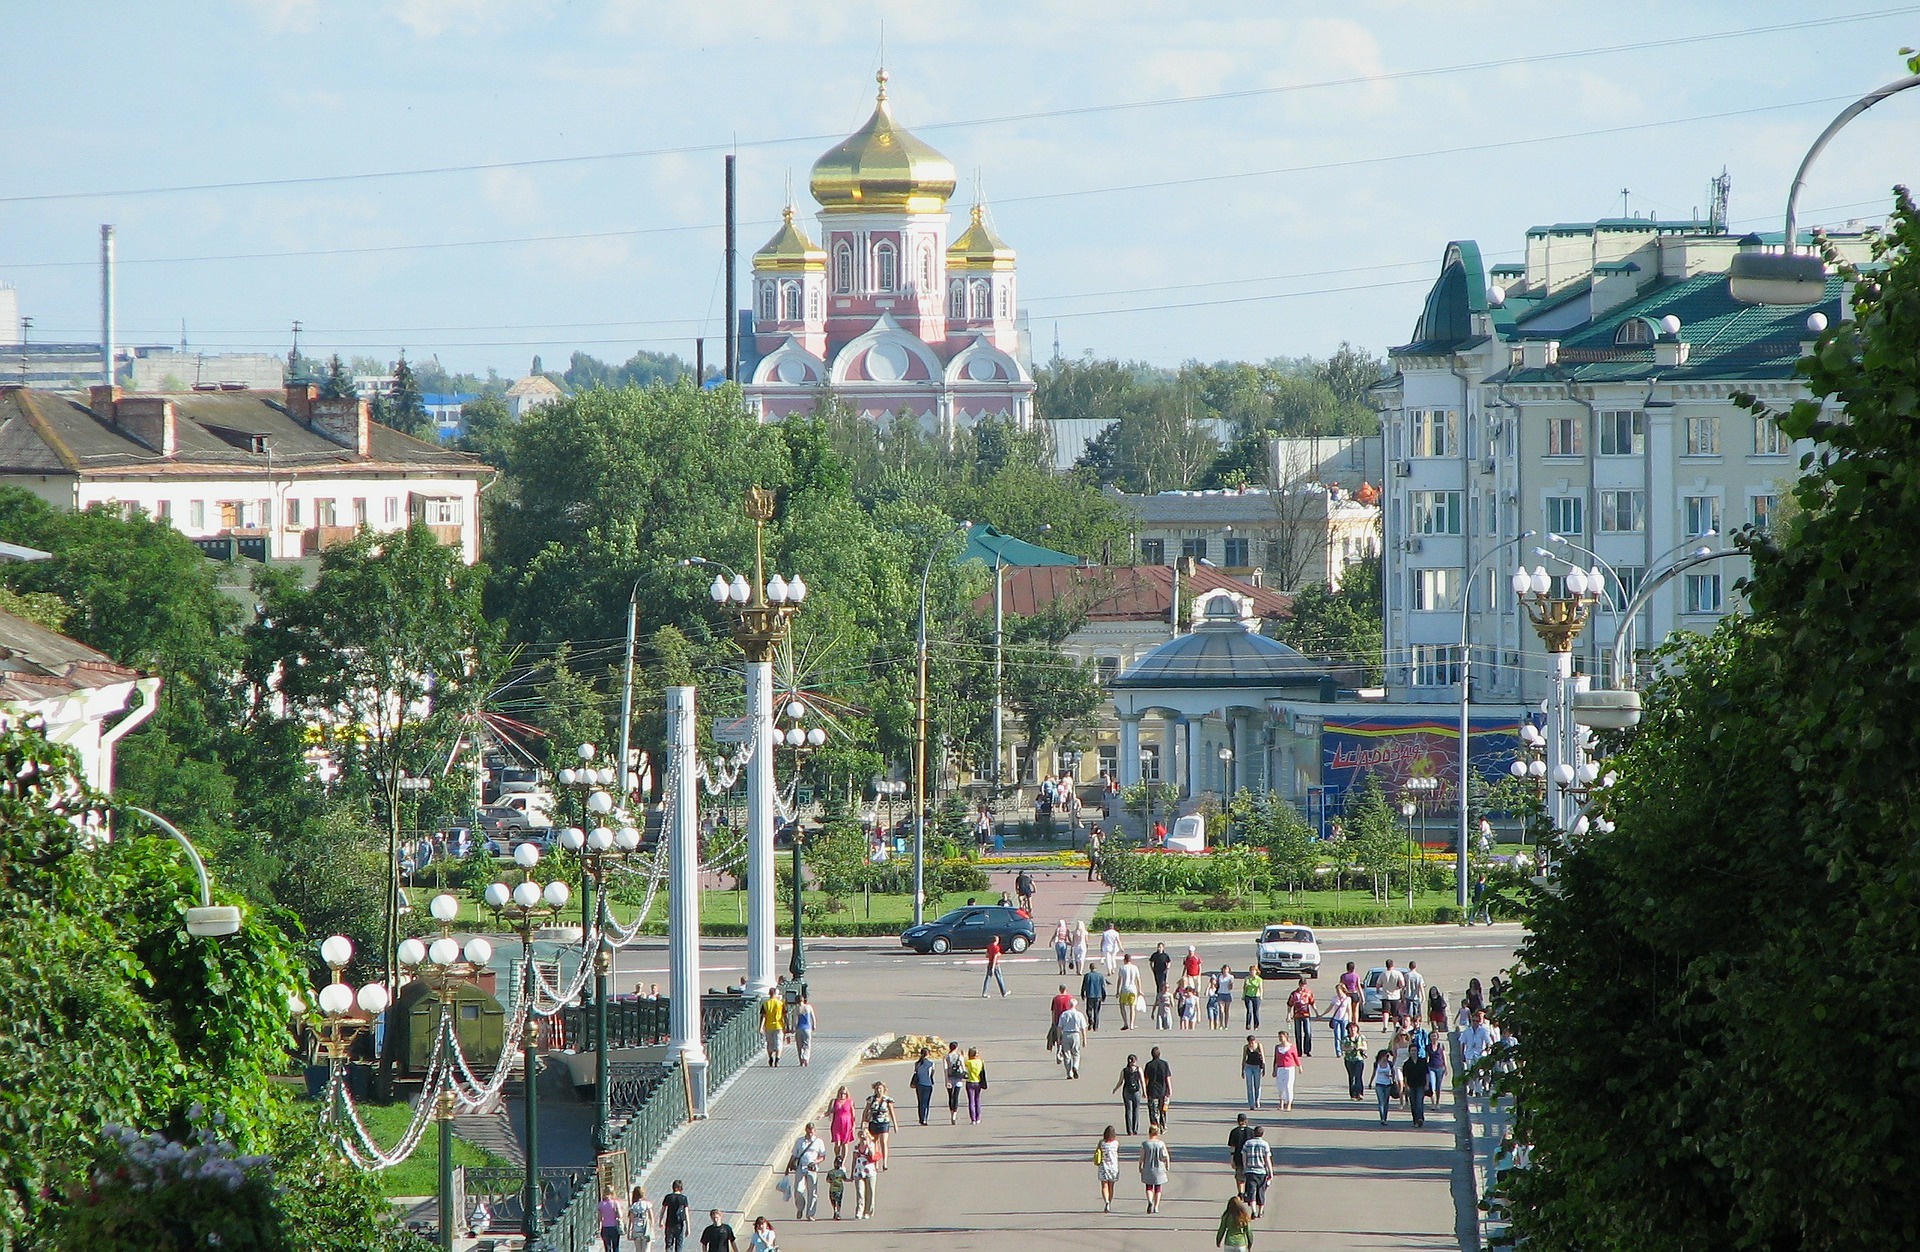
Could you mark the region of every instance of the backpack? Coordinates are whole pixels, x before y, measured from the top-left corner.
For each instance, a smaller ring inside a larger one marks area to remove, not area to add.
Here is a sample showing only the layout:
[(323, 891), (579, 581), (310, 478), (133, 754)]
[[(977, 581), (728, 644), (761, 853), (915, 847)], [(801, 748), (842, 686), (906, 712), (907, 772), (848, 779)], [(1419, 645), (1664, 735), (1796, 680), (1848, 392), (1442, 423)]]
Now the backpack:
[(1427, 1030), (1421, 1028), (1413, 1031), (1409, 1041), (1409, 1057), (1417, 1059), (1423, 1064), (1427, 1060), (1430, 1036)]

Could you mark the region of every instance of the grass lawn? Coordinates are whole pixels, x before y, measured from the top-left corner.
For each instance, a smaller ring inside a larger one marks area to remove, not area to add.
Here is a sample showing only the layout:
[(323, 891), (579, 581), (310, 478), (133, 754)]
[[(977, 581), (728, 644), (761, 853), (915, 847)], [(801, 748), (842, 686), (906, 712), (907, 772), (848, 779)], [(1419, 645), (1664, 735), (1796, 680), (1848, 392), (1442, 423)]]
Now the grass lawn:
[[(1288, 921), (1291, 914), (1316, 915), (1320, 925), (1336, 924), (1323, 919), (1351, 913), (1358, 917), (1393, 908), (1406, 909), (1406, 894), (1391, 895), (1383, 905), (1367, 892), (1358, 890), (1310, 891), (1250, 896), (1241, 907), (1223, 915), (1238, 920), (1257, 913), (1274, 922)], [(1096, 912), (1101, 918), (1109, 914), (1148, 921), (1186, 919), (1207, 914), (1203, 906), (1206, 897), (1196, 894), (1169, 894), (1130, 892), (1110, 892)], [(1414, 894), (1415, 911), (1453, 905), (1455, 893), (1426, 891)]]
[[(902, 930), (912, 922), (911, 896), (874, 894), (844, 896), (846, 910), (824, 920), (809, 920), (809, 930), (824, 934), (833, 933), (833, 922), (839, 920), (873, 926), (890, 925)], [(701, 915), (704, 922), (743, 927), (746, 918), (747, 898), (746, 891), (706, 890), (702, 892)], [(402, 936), (417, 936), (438, 933), (427, 912), (427, 903), (438, 890), (422, 888), (408, 891), (415, 910), (402, 919)], [(495, 932), (492, 910), (459, 892), (452, 892), (461, 902), (461, 911), (455, 923), (455, 930)], [(657, 894), (648, 916), (647, 933), (665, 934), (667, 915), (667, 895), (664, 889)], [(968, 893), (956, 893), (927, 901), (926, 916), (933, 917), (965, 904)], [(783, 894), (776, 910), (776, 922), (781, 934), (790, 928), (791, 899)], [(613, 914), (622, 925), (632, 925), (638, 906), (614, 901)], [(579, 924), (579, 909), (577, 896), (557, 919), (563, 924)], [(983, 901), (997, 902), (998, 890), (971, 893)], [(820, 900), (818, 891), (808, 892), (808, 903)]]
[[(376, 1175), (386, 1196), (430, 1196), (438, 1193), (438, 1149), (437, 1128), (430, 1126), (412, 1156), (405, 1161)], [(410, 1106), (402, 1103), (390, 1105), (359, 1105), (361, 1117), (372, 1137), (385, 1149), (399, 1141), (409, 1124), (413, 1111)], [(453, 1146), (453, 1160), (456, 1167), (510, 1166), (510, 1162), (456, 1137)]]

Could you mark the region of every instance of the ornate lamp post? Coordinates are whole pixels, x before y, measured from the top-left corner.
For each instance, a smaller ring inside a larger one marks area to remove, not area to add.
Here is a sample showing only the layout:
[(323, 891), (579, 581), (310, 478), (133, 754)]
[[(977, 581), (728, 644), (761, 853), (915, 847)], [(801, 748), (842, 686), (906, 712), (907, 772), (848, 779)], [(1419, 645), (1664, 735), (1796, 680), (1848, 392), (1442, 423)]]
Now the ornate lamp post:
[[(590, 952), (583, 947), (583, 958), (593, 961), (593, 1004), (595, 1048), (596, 1106), (593, 1139), (596, 1155), (612, 1151), (608, 1031), (608, 982), (613, 966), (614, 948), (607, 936), (607, 877), (612, 867), (638, 851), (642, 841), (639, 829), (625, 824), (616, 830), (599, 824), (588, 833), (572, 826), (561, 833), (562, 846), (581, 858), (583, 894), (591, 894), (598, 902), (598, 909), (583, 937), (583, 945), (598, 937)], [(597, 816), (606, 816), (614, 807), (610, 794), (596, 790), (588, 797), (588, 810)]]
[[(463, 946), (452, 937), (452, 924), (459, 912), (459, 901), (450, 894), (437, 894), (429, 903), (429, 912), (440, 925), (440, 936), (429, 941), (409, 937), (398, 945), (397, 960), (403, 970), (433, 988), (440, 1006), (438, 1030), (445, 1037), (454, 1032), (450, 994), (460, 986), (469, 985), (488, 967), (493, 955), (492, 943), (477, 935)], [(436, 1097), (435, 1115), (438, 1137), (438, 1202), (439, 1244), (443, 1252), (453, 1252), (455, 1227), (461, 1216), (454, 1208), (452, 1177), (452, 1124), (457, 1103), (450, 1083)]]
[[(1515, 571), (1510, 582), (1553, 664), (1553, 687), (1548, 703), (1544, 746), (1549, 773), (1564, 765), (1572, 769), (1573, 722), (1571, 718), (1572, 648), (1606, 585), (1604, 572), (1596, 568), (1591, 574), (1575, 565), (1564, 577), (1560, 589), (1542, 566), (1529, 572), (1522, 568)], [(1547, 797), (1548, 817), (1555, 831), (1568, 831), (1574, 818), (1574, 802), (1562, 792), (1550, 791)]]
[[(796, 781), (796, 805), (791, 844), (792, 870), (792, 951), (789, 967), (790, 976), (797, 982), (803, 979), (806, 971), (803, 931), (804, 870), (802, 852), (805, 839), (801, 817), (798, 811)], [(824, 745), (827, 733), (820, 727), (803, 727), (800, 722), (808, 713), (807, 705), (796, 698), (787, 704), (785, 712), (790, 724), (781, 737), (783, 742), (793, 753), (796, 780), (806, 757)]]
[(520, 939), (522, 946), (523, 1067), (526, 1173), (522, 1235), (530, 1248), (543, 1232), (542, 1199), (538, 1173), (538, 1106), (537, 1102), (538, 1032), (534, 1010), (537, 986), (531, 944), (533, 931), (553, 918), (569, 902), (570, 890), (563, 880), (540, 884), (530, 873), (541, 859), (538, 845), (525, 842), (515, 849), (514, 860), (521, 870), (521, 881), (512, 887), (497, 881), (486, 888), (485, 901)]
[(343, 935), (332, 935), (319, 945), (320, 956), (331, 972), (331, 980), (314, 997), (314, 1012), (301, 1000), (295, 999), (290, 1007), (298, 1018), (303, 1016), (315, 1035), (329, 1072), (328, 1101), (322, 1119), (329, 1121), (339, 1114), (338, 1101), (344, 1098), (341, 1068), (351, 1059), (352, 1049), (362, 1036), (368, 1033), (392, 1001), (384, 982), (367, 983), (356, 991), (345, 981), (344, 972), (353, 959), (354, 945)]
[(759, 997), (769, 994), (777, 981), (774, 971), (774, 931), (773, 806), (775, 786), (772, 753), (774, 730), (772, 657), (787, 635), (789, 620), (804, 601), (809, 589), (799, 576), (765, 575), (764, 529), (774, 514), (774, 492), (757, 486), (746, 494), (745, 513), (755, 524), (755, 562), (752, 582), (737, 572), (730, 578), (716, 576), (708, 591), (715, 603), (730, 609), (738, 617), (733, 636), (746, 655), (747, 714), (750, 731), (750, 757), (747, 768), (749, 913), (748, 918), (748, 992)]

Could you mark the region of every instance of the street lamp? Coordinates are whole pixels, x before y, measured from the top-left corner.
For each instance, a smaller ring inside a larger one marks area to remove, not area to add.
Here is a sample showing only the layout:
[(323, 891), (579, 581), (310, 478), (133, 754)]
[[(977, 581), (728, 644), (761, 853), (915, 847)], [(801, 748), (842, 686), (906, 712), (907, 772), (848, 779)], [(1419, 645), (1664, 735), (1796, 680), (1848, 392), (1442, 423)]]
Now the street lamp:
[(1732, 259), (1729, 270), (1729, 293), (1737, 300), (1753, 304), (1788, 305), (1816, 303), (1825, 297), (1826, 275), (1823, 259), (1814, 252), (1795, 253), (1797, 200), (1811, 165), (1838, 131), (1860, 114), (1885, 99), (1920, 84), (1920, 74), (1913, 74), (1880, 87), (1844, 109), (1823, 131), (1805, 155), (1792, 182), (1787, 200), (1782, 253), (1741, 252)]
[(319, 944), (320, 957), (330, 970), (331, 979), (313, 998), (313, 1008), (296, 996), (290, 1006), (296, 1017), (304, 1018), (314, 1033), (329, 1072), (328, 1103), (322, 1117), (329, 1122), (339, 1114), (338, 1102), (348, 1097), (342, 1093), (341, 1067), (350, 1060), (353, 1047), (392, 1002), (384, 982), (367, 983), (356, 990), (345, 981), (344, 972), (354, 957), (354, 945), (347, 937), (335, 934)]
[(1402, 800), (1399, 810), (1406, 822), (1407, 832), (1406, 840), (1407, 856), (1407, 903), (1410, 910), (1413, 905), (1413, 860), (1412, 843), (1413, 817), (1416, 807), (1411, 799)]
[(808, 713), (807, 705), (795, 698), (786, 706), (785, 713), (791, 723), (780, 738), (793, 753), (796, 784), (795, 793), (796, 800), (791, 843), (792, 871), (792, 951), (789, 967), (790, 976), (797, 982), (804, 978), (806, 968), (803, 941), (804, 866), (802, 861), (803, 825), (798, 808), (798, 777), (805, 757), (826, 743), (826, 732), (820, 727), (803, 727), (799, 723)]
[[(1459, 661), (1458, 822), (1456, 850), (1456, 904), (1463, 918), (1468, 917), (1469, 892), (1468, 875), (1468, 811), (1471, 782), (1471, 733), (1470, 714), (1472, 649), (1469, 635), (1473, 584), (1484, 566), (1507, 549), (1534, 537), (1538, 532), (1527, 530), (1485, 552), (1469, 573), (1461, 592), (1461, 628)], [(1491, 590), (1487, 601), (1491, 609), (1493, 598)]]
[[(443, 1044), (450, 1043), (454, 1020), (450, 997), (455, 988), (470, 984), (488, 967), (493, 955), (492, 943), (479, 935), (462, 945), (452, 937), (452, 925), (460, 909), (456, 897), (442, 893), (430, 900), (429, 913), (440, 925), (440, 936), (429, 941), (409, 937), (398, 945), (397, 958), (401, 968), (433, 989), (440, 1003), (438, 1028)], [(438, 1202), (439, 1244), (443, 1252), (452, 1252), (455, 1226), (460, 1219), (453, 1197), (452, 1124), (457, 1102), (450, 1081), (436, 1097), (435, 1114), (438, 1137)]]
[[(774, 971), (774, 928), (773, 809), (775, 785), (773, 762), (774, 707), (772, 657), (787, 636), (789, 620), (806, 599), (809, 589), (798, 573), (789, 578), (766, 574), (764, 532), (776, 509), (773, 491), (755, 486), (745, 495), (745, 513), (755, 524), (754, 574), (751, 581), (736, 571), (728, 578), (717, 574), (708, 590), (713, 601), (736, 615), (734, 638), (745, 653), (747, 710), (750, 734), (747, 770), (749, 915), (747, 989), (756, 996), (768, 996), (777, 981)], [(701, 557), (693, 563), (716, 564)]]
[(1222, 745), (1217, 754), (1221, 764), (1224, 797), (1222, 807), (1222, 813), (1224, 817), (1225, 845), (1231, 847), (1231, 818), (1230, 805), (1235, 792), (1233, 781), (1233, 772), (1234, 753), (1231, 747)]
[(138, 814), (154, 824), (185, 851), (196, 875), (200, 904), (188, 908), (185, 913), (186, 929), (190, 935), (202, 937), (226, 937), (237, 933), (242, 923), (241, 910), (234, 906), (212, 904), (210, 890), (210, 880), (203, 861), (194, 845), (168, 820), (145, 808), (129, 805), (126, 810)]
[(542, 1235), (541, 1193), (538, 1174), (538, 1109), (537, 1098), (538, 1032), (534, 1012), (537, 985), (532, 953), (532, 932), (567, 905), (571, 892), (565, 881), (537, 882), (531, 874), (541, 858), (538, 844), (523, 843), (514, 850), (514, 859), (521, 872), (521, 882), (511, 887), (497, 880), (485, 889), (484, 900), (520, 939), (522, 944), (522, 1028), (526, 1174), (522, 1233), (529, 1247)]
[[(590, 917), (583, 906), (583, 959), (593, 961), (593, 1014), (595, 1045), (596, 1107), (593, 1136), (596, 1156), (612, 1150), (608, 1033), (608, 979), (613, 967), (614, 949), (607, 936), (607, 878), (613, 866), (639, 851), (642, 840), (639, 829), (625, 823), (616, 830), (602, 823), (587, 832), (572, 826), (561, 832), (561, 846), (580, 858), (584, 899), (598, 902)], [(612, 795), (596, 789), (587, 797), (586, 808), (595, 818), (605, 818), (614, 811)], [(593, 771), (595, 778), (616, 776), (611, 768)], [(590, 759), (591, 745), (581, 745), (582, 759)]]
[[(931, 572), (937, 556), (954, 537), (969, 534), (973, 525), (972, 521), (962, 521), (933, 544), (923, 566), (918, 605), (915, 746), (913, 777), (913, 925), (921, 925), (924, 920), (924, 866), (928, 692), (927, 600)], [(1000, 767), (996, 761), (996, 777)]]
[[(1556, 765), (1569, 761), (1572, 735), (1570, 712), (1573, 645), (1605, 588), (1605, 573), (1596, 567), (1591, 573), (1574, 564), (1556, 589), (1554, 580), (1541, 565), (1529, 572), (1522, 567), (1511, 576), (1512, 586), (1553, 664), (1553, 683), (1544, 744), (1547, 760)], [(1547, 798), (1550, 823), (1558, 831), (1567, 831), (1573, 817), (1572, 805), (1566, 796), (1550, 792)]]

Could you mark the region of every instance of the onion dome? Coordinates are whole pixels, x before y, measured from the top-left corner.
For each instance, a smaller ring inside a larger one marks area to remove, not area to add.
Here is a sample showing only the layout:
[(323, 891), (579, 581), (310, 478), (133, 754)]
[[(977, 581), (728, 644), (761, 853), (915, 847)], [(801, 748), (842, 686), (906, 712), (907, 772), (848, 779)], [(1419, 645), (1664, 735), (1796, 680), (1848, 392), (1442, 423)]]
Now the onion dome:
[(796, 222), (796, 209), (790, 204), (784, 209), (783, 224), (771, 239), (754, 254), (753, 267), (756, 272), (825, 272), (828, 254), (807, 235)]
[(947, 265), (950, 270), (1008, 270), (1014, 268), (1015, 252), (987, 223), (984, 203), (976, 203), (972, 209), (971, 225), (947, 249)]
[(818, 203), (828, 211), (850, 212), (865, 209), (886, 209), (925, 212), (943, 211), (956, 186), (955, 168), (946, 157), (894, 121), (886, 93), (887, 74), (883, 69), (877, 76), (879, 87), (875, 111), (862, 127), (816, 161), (811, 170), (810, 191)]

